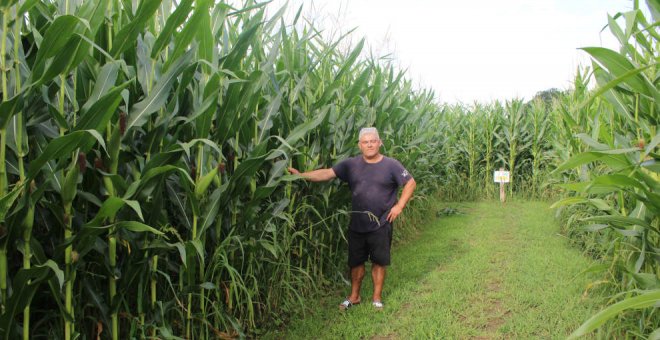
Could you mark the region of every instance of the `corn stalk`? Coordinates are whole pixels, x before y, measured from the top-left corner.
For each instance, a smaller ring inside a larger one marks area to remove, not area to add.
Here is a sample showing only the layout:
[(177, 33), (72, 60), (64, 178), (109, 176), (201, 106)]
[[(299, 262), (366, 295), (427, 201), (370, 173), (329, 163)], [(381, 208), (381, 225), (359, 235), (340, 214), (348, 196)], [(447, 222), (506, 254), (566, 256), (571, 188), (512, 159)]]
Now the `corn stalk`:
[[(3, 102), (7, 102), (9, 98), (9, 93), (7, 85), (7, 73), (8, 69), (6, 63), (6, 53), (10, 7), (2, 7), (2, 28), (0, 46), (0, 59), (2, 95)], [(6, 164), (7, 132), (5, 123), (0, 128), (0, 197), (4, 197), (8, 192), (8, 186)], [(3, 313), (7, 300), (7, 243), (3, 241), (0, 245), (0, 303)], [(3, 220), (0, 226), (0, 234), (6, 238), (7, 230)]]

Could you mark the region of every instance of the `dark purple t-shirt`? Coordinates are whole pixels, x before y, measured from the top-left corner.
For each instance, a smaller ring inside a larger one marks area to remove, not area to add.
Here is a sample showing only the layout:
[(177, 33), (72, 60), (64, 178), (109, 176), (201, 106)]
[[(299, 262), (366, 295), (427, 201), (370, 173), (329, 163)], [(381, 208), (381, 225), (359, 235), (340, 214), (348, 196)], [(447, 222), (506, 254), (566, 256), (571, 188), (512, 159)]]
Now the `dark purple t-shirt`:
[(387, 222), (386, 218), (392, 206), (396, 205), (398, 188), (406, 183), (412, 177), (399, 161), (384, 156), (382, 160), (376, 163), (367, 163), (361, 155), (341, 161), (332, 167), (337, 177), (343, 181), (347, 182), (352, 193), (352, 209), (349, 230), (362, 233), (374, 231)]

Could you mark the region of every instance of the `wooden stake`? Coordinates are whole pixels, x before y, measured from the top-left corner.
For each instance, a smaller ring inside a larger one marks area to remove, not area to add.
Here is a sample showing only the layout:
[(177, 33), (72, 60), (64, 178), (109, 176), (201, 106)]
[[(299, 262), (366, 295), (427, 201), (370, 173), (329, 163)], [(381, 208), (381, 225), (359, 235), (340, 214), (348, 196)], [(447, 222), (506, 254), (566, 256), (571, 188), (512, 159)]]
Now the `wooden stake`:
[[(505, 203), (506, 199), (506, 195), (504, 185), (506, 184), (502, 182), (500, 182), (500, 199), (501, 203)], [(501, 168), (498, 170), (503, 171), (504, 171), (504, 168)]]

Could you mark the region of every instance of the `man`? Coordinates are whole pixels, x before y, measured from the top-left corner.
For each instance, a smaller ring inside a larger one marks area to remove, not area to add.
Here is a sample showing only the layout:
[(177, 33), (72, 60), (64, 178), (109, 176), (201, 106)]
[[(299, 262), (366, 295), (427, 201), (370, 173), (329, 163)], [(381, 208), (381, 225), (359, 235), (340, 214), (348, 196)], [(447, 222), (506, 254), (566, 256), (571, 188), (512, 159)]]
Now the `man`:
[[(372, 305), (378, 309), (384, 308), (381, 295), (387, 266), (390, 264), (390, 251), (392, 236), (392, 222), (399, 216), (414, 192), (417, 183), (399, 161), (380, 154), (381, 141), (376, 128), (362, 128), (359, 134), (359, 147), (361, 155), (347, 159), (338, 163), (331, 168), (321, 169), (301, 173), (293, 168), (289, 168), (289, 172), (299, 175), (312, 182), (328, 181), (337, 177), (343, 181), (347, 182), (352, 193), (352, 207), (348, 238), (349, 257), (348, 262), (351, 272), (351, 295), (339, 305), (341, 311), (361, 302), (360, 293), (361, 284), (365, 274), (365, 263), (369, 258), (372, 263), (373, 294)], [(403, 186), (402, 194), (397, 201), (398, 188)]]

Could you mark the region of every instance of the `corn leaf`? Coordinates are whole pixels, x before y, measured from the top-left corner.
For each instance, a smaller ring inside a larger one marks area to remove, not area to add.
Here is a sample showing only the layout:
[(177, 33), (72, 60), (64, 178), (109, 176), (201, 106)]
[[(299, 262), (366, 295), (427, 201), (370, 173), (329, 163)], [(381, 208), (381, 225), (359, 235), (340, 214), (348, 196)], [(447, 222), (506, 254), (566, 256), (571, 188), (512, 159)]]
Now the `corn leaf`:
[(645, 191), (649, 190), (645, 186), (635, 179), (631, 177), (625, 175), (616, 174), (607, 175), (599, 176), (594, 179), (594, 184), (610, 185), (615, 186), (619, 188), (624, 188), (628, 187), (635, 188)]
[(9, 192), (0, 198), (0, 222), (4, 222), (6, 217), (7, 213), (20, 194), (23, 190), (23, 187), (17, 185)]
[[(209, 15), (208, 11), (209, 1), (207, 0), (199, 1), (192, 15), (183, 28), (176, 36), (174, 49), (171, 56), (169, 57), (168, 61), (173, 61), (183, 54), (186, 49), (188, 49), (195, 36), (206, 30), (210, 29), (209, 25), (210, 25), (208, 17)], [(205, 47), (209, 48), (208, 42), (205, 38), (196, 49), (205, 57), (209, 53), (201, 49), (201, 44), (206, 44)], [(169, 62), (165, 64), (164, 69), (168, 69), (169, 65)], [(205, 28), (204, 25), (208, 25)]]
[[(623, 56), (616, 52), (606, 48), (598, 47), (587, 47), (581, 49), (588, 53), (602, 65), (616, 78), (626, 75), (630, 72), (636, 70), (635, 66)], [(648, 81), (645, 80), (639, 72), (636, 72), (627, 77), (623, 82), (628, 85), (636, 91), (654, 97), (648, 90)]]
[(0, 9), (7, 9), (14, 5), (14, 4), (18, 2), (18, 0), (0, 0)]
[(304, 137), (312, 130), (318, 127), (323, 121), (326, 117), (329, 111), (329, 107), (326, 107), (311, 119), (295, 127), (286, 138), (286, 143), (292, 146), (296, 144), (300, 140)]
[(52, 275), (56, 276), (60, 284), (60, 289), (63, 281), (63, 273), (54, 261), (48, 260), (44, 265), (37, 265), (29, 269), (20, 268), (12, 281), (13, 292), (6, 303), (4, 312), (0, 317), (0, 333), (4, 333), (3, 339), (12, 339), (14, 335), (11, 328), (16, 314), (23, 310), (26, 306), (30, 305), (35, 294), (42, 282), (47, 279)]
[(109, 0), (98, 0), (96, 1), (83, 2), (79, 9), (78, 16), (86, 19), (89, 23), (90, 32), (90, 36), (95, 36), (105, 19), (106, 12), (108, 8)]
[(227, 184), (224, 184), (220, 187), (215, 189), (210, 196), (207, 204), (205, 209), (206, 213), (202, 218), (199, 231), (200, 234), (204, 234), (207, 230), (210, 227), (216, 222), (216, 218), (219, 211), (221, 207), (220, 203), (223, 198), (223, 195), (228, 186)]
[[(70, 15), (62, 15), (55, 19), (45, 33), (43, 37), (42, 43), (37, 52), (35, 64), (32, 69), (31, 79), (33, 83), (40, 81), (45, 68), (46, 60), (53, 57), (59, 53), (61, 55), (60, 59), (73, 58), (70, 51), (64, 51), (64, 53), (60, 53), (65, 46), (69, 43), (71, 39), (75, 39), (74, 44), (79, 43), (79, 38), (73, 38), (80, 22), (78, 17)], [(60, 64), (53, 66), (54, 71), (58, 68), (64, 69), (66, 65), (62, 66), (60, 61)]]
[(610, 306), (596, 314), (584, 323), (567, 338), (570, 339), (574, 339), (587, 334), (596, 329), (612, 318), (616, 316), (625, 310), (630, 309), (638, 309), (650, 307), (656, 304), (660, 301), (660, 290), (655, 290), (630, 298), (629, 298)]
[(641, 219), (631, 217), (623, 216), (605, 215), (607, 216), (594, 216), (582, 219), (585, 220), (583, 221), (610, 223), (610, 224), (622, 227), (627, 227), (633, 225), (638, 225), (646, 228), (650, 228), (650, 225), (645, 221)]
[(14, 115), (22, 110), (23, 104), (24, 94), (19, 94), (5, 101), (0, 104), (0, 129), (5, 130)]
[(119, 57), (121, 53), (130, 47), (137, 39), (138, 34), (140, 34), (149, 20), (152, 20), (153, 15), (160, 5), (161, 0), (150, 0), (148, 1), (141, 1), (136, 14), (132, 21), (123, 27), (115, 36), (113, 40), (113, 45), (110, 54), (115, 58)]
[(119, 229), (123, 229), (135, 232), (147, 232), (158, 235), (163, 236), (164, 233), (150, 226), (140, 222), (134, 221), (121, 221), (111, 225)]
[(38, 85), (46, 82), (61, 74), (70, 72), (70, 70), (78, 65), (87, 56), (90, 45), (80, 34), (74, 34), (67, 42), (62, 50), (57, 53), (54, 57), (48, 68), (37, 82)]
[(82, 110), (83, 111), (89, 110), (92, 105), (97, 102), (100, 98), (108, 93), (112, 89), (115, 84), (116, 80), (118, 76), (119, 66), (119, 62), (109, 62), (104, 65), (99, 72), (99, 73), (95, 80), (95, 85), (91, 95), (85, 104), (83, 105)]
[(559, 172), (575, 168), (581, 165), (590, 163), (599, 159), (603, 157), (603, 154), (592, 152), (584, 152), (586, 153), (581, 153), (574, 156), (556, 168), (553, 172)]
[(150, 58), (155, 59), (158, 55), (170, 42), (170, 40), (174, 34), (176, 29), (184, 23), (192, 8), (193, 0), (182, 0), (176, 8), (174, 12), (168, 17), (165, 27), (161, 31), (153, 46)]
[(127, 131), (134, 127), (140, 127), (145, 123), (150, 115), (164, 106), (170, 94), (170, 90), (176, 78), (188, 65), (193, 54), (194, 50), (189, 50), (176, 61), (160, 79), (148, 97), (137, 103), (133, 106), (129, 114), (127, 127)]
[(98, 227), (102, 225), (104, 221), (113, 219), (116, 214), (121, 208), (126, 203), (121, 198), (115, 197), (108, 197), (103, 203), (96, 215), (92, 220), (86, 223), (83, 227)]
[(122, 98), (121, 96), (121, 92), (130, 85), (130, 82), (126, 82), (114, 88), (94, 103), (89, 109), (82, 113), (80, 120), (74, 130), (96, 130), (100, 132), (107, 127), (107, 124), (115, 113), (118, 106)]
[(53, 140), (48, 145), (39, 156), (39, 157), (30, 163), (26, 182), (28, 183), (35, 178), (38, 173), (43, 170), (43, 166), (50, 160), (58, 159), (64, 156), (70, 155), (73, 151), (80, 148), (84, 151), (92, 146), (95, 140), (105, 149), (105, 143), (102, 136), (96, 130), (83, 130), (79, 131), (75, 131)]

